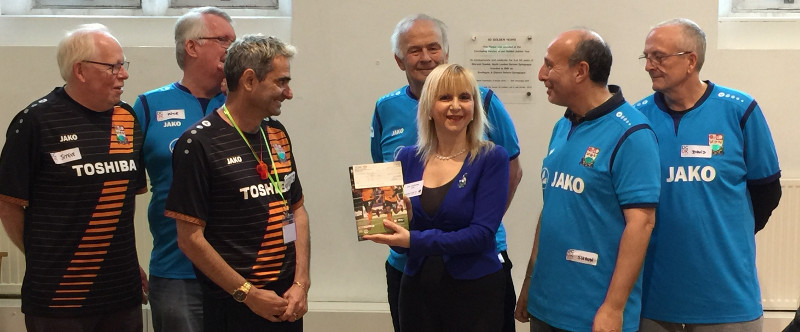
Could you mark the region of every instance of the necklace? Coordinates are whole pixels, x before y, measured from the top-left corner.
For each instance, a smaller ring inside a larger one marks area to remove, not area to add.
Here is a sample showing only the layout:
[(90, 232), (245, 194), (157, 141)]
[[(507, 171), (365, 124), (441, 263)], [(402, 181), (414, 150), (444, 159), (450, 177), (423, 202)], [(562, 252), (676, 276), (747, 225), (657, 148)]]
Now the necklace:
[(443, 156), (437, 153), (433, 156), (436, 158), (440, 160), (449, 160), (458, 156), (466, 152), (466, 148), (465, 148), (460, 151), (452, 155), (448, 156)]

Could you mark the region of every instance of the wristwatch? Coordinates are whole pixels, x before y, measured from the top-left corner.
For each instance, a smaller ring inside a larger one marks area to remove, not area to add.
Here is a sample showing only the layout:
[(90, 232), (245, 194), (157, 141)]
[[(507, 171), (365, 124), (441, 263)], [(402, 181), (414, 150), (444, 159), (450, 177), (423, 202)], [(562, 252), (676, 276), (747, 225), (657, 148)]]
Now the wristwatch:
[(251, 283), (246, 281), (244, 284), (232, 292), (232, 295), (235, 300), (239, 302), (243, 302), (245, 301), (250, 290), (252, 286), (252, 284)]

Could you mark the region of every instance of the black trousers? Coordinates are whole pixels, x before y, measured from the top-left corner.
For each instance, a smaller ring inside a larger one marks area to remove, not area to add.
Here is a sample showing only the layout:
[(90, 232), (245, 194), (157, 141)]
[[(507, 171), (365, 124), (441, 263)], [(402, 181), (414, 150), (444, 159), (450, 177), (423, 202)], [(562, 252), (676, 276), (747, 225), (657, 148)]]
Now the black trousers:
[(556, 328), (533, 316), (530, 316), (530, 331), (533, 332), (569, 332), (569, 331)]
[[(507, 251), (502, 251), (500, 254), (504, 257), (503, 268), (506, 282), (505, 286), (503, 324), (502, 332), (516, 332), (514, 314), (517, 300), (511, 272), (513, 265), (508, 256)], [(401, 280), (403, 273), (392, 266), (387, 261), (385, 265), (387, 284), (388, 303), (390, 307), (390, 311), (395, 332), (400, 332), (399, 310), (398, 306)]]
[(503, 269), (474, 280), (456, 280), (446, 270), (441, 256), (431, 256), (426, 259), (419, 273), (415, 276), (402, 275), (399, 302), (400, 327), (402, 332), (444, 332), (455, 331), (466, 332), (470, 331), (481, 332), (502, 331), (504, 306), (505, 278)]
[[(204, 331), (225, 332), (248, 332), (252, 331), (267, 332), (303, 332), (303, 320), (302, 318), (294, 322), (272, 322), (255, 314), (246, 304), (235, 301), (230, 295), (222, 298), (209, 296), (204, 292), (203, 302), (204, 316)], [(271, 287), (280, 296), (291, 287), (293, 280), (293, 276), (276, 281)]]
[(58, 317), (48, 317), (29, 315), (25, 314), (25, 322), (27, 331), (32, 332), (49, 332), (53, 331), (64, 332), (139, 332), (143, 331), (142, 309), (140, 304), (136, 304), (135, 306), (125, 309), (110, 313), (87, 316), (62, 318)]

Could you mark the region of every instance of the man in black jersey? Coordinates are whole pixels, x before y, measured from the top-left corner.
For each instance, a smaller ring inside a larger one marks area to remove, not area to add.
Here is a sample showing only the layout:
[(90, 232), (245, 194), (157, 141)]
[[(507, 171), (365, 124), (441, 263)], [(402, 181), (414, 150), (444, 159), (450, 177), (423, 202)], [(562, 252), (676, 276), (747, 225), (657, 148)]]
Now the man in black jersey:
[(294, 47), (272, 37), (248, 35), (229, 46), (224, 68), (229, 94), (225, 105), (205, 117), (178, 139), (173, 154), (173, 180), (166, 203), (166, 216), (176, 219), (179, 246), (194, 265), (203, 290), (204, 331), (302, 331), (302, 316), (307, 312), (307, 294), (309, 287), (309, 237), (308, 216), (303, 203), (303, 193), (293, 156), (293, 148), (285, 127), (273, 117), (280, 115), (283, 100), (292, 98), (289, 61), (295, 52)]
[(57, 57), (61, 75), (66, 84), (30, 104), (14, 118), (8, 130), (0, 162), (0, 220), (13, 243), (26, 255), (26, 271), (22, 287), (22, 309), (28, 331), (93, 332), (113, 332), (142, 331), (143, 324), (141, 308), (144, 274), (138, 264), (134, 234), (134, 195), (146, 192), (146, 182), (140, 153), (142, 144), (141, 130), (130, 106), (120, 101), (128, 66), (120, 44), (103, 25), (87, 24), (67, 33), (58, 46)]

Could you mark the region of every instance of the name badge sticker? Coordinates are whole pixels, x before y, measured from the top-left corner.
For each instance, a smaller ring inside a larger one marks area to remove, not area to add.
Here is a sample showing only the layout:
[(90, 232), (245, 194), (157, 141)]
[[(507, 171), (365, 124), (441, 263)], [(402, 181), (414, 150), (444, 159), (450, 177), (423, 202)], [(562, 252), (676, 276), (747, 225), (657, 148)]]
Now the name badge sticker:
[(287, 212), (282, 222), (282, 226), (283, 234), (284, 244), (287, 244), (296, 241), (297, 236), (296, 229), (296, 223), (295, 225), (293, 214)]
[(595, 266), (597, 265), (598, 255), (597, 253), (590, 252), (574, 249), (568, 249), (566, 255), (566, 260), (579, 263)]
[(423, 182), (421, 179), (420, 181), (404, 184), (404, 192), (406, 196), (410, 198), (411, 197), (419, 196), (421, 194), (423, 186)]
[(172, 110), (156, 111), (156, 120), (160, 122), (163, 121), (174, 119), (185, 119), (185, 111), (182, 109), (176, 109)]
[(681, 158), (711, 158), (712, 154), (712, 150), (711, 146), (705, 145), (681, 145)]
[(53, 159), (54, 163), (58, 165), (73, 161), (82, 159), (80, 152), (78, 147), (58, 152), (54, 152), (50, 153)]

